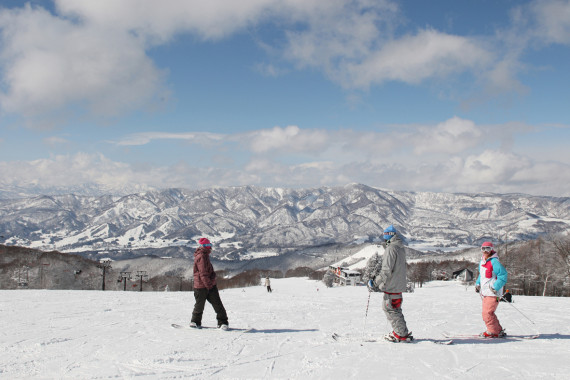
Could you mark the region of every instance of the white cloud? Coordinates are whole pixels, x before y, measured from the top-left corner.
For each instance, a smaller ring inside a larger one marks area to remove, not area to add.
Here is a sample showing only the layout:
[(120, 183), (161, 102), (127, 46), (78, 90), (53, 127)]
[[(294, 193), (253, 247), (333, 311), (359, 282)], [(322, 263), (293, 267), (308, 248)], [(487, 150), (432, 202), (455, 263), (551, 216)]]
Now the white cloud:
[(242, 147), (249, 148), (250, 151), (256, 154), (260, 154), (282, 152), (290, 152), (314, 154), (319, 154), (322, 150), (327, 149), (331, 136), (329, 132), (324, 130), (320, 130), (302, 129), (297, 126), (293, 126), (281, 127), (277, 126), (273, 128), (257, 130), (243, 133), (227, 134), (217, 134), (206, 132), (192, 132), (180, 133), (158, 132), (143, 132), (130, 135), (118, 140), (109, 142), (121, 146), (129, 146), (144, 145), (156, 140), (170, 139), (173, 140), (186, 140), (193, 143), (202, 144), (216, 143), (220, 145), (226, 143), (238, 143)]
[(315, 67), (324, 71), (332, 81), (342, 84), (346, 88), (360, 88), (365, 89), (375, 84), (382, 84), (386, 81), (399, 81), (412, 84), (418, 84), (428, 79), (444, 77), (457, 73), (470, 72), (476, 76), (491, 68), (496, 59), (496, 54), (482, 39), (452, 35), (430, 29), (419, 30), (415, 33), (398, 36), (397, 31), (405, 16), (401, 14), (396, 2), (337, 1), (339, 2), (321, 2), (319, 6), (309, 6), (292, 13), (298, 22), (303, 22), (306, 28), (286, 30), (287, 38), (282, 55), (284, 59), (291, 61), (301, 68), (308, 67)]
[(155, 140), (186, 140), (189, 142), (197, 144), (205, 144), (214, 142), (218, 142), (224, 139), (227, 136), (223, 134), (217, 134), (206, 132), (169, 133), (167, 132), (142, 132), (140, 133), (132, 134), (116, 141), (111, 141), (109, 142), (121, 146), (136, 146), (148, 144)]
[(249, 25), (256, 24), (260, 18), (266, 17), (276, 4), (270, 0), (242, 0), (238, 2), (230, 2), (223, 0), (163, 0), (159, 2), (152, 0), (125, 0), (119, 1), (109, 0), (87, 1), (63, 0), (56, 0), (58, 10), (64, 15), (75, 15), (89, 24), (95, 25), (103, 29), (108, 28), (121, 29), (135, 33), (153, 44), (159, 44), (170, 41), (175, 34), (190, 32), (198, 35), (206, 40), (216, 40), (234, 33)]
[(472, 121), (455, 117), (433, 127), (429, 126), (419, 126), (409, 137), (414, 147), (414, 153), (418, 155), (429, 153), (457, 154), (475, 146), (480, 145), (482, 140), (485, 136), (481, 127), (479, 127)]
[[(74, 155), (59, 155), (49, 158), (30, 161), (0, 162), (0, 171), (5, 174), (1, 182), (6, 185), (14, 185), (23, 187), (40, 185), (45, 186), (79, 186), (92, 183), (116, 188), (126, 185), (135, 178), (129, 176), (129, 165), (111, 161), (101, 155), (91, 155), (79, 153)], [(145, 183), (145, 180), (139, 182)]]
[(466, 159), (457, 186), (464, 189), (468, 189), (472, 192), (482, 192), (486, 191), (504, 193), (512, 192), (517, 193), (525, 193), (549, 195), (570, 195), (566, 185), (570, 180), (570, 165), (559, 162), (549, 162), (537, 161), (526, 156), (496, 151), (486, 151), (478, 156), (471, 156)]
[(359, 159), (356, 154), (350, 162), (330, 160), (322, 161), (308, 161), (298, 164), (286, 164), (269, 157), (252, 156), (250, 160), (241, 167), (196, 167), (194, 163), (180, 162), (171, 166), (117, 162), (99, 154), (78, 153), (73, 155), (60, 155), (34, 161), (0, 162), (0, 187), (7, 188), (13, 186), (24, 188), (36, 187), (83, 188), (94, 186), (109, 192), (133, 192), (153, 188), (176, 187), (200, 188), (223, 186), (249, 185), (295, 187), (333, 186), (356, 182), (383, 188), (399, 190), (465, 192), (519, 192), (543, 195), (570, 196), (566, 185), (570, 182), (570, 165), (559, 162), (538, 161), (529, 157), (497, 150), (487, 149), (476, 155), (465, 156), (451, 155), (433, 162), (400, 162), (396, 159), (379, 162)]
[[(24, 187), (77, 187), (94, 185), (110, 191), (170, 187), (211, 187), (255, 184), (265, 186), (300, 187), (329, 186), (357, 182), (379, 187), (399, 190), (466, 192), (521, 192), (549, 195), (569, 195), (566, 184), (570, 182), (570, 166), (563, 156), (555, 161), (545, 161), (542, 153), (522, 148), (518, 154), (512, 152), (509, 141), (524, 132), (535, 131), (527, 125), (516, 123), (501, 125), (478, 125), (469, 120), (455, 117), (435, 125), (392, 125), (376, 132), (361, 132), (349, 130), (326, 131), (300, 128), (296, 126), (280, 127), (243, 133), (220, 135), (205, 133), (179, 133), (151, 132), (132, 135), (114, 143), (123, 146), (146, 144), (157, 139), (173, 139), (208, 145), (208, 158), (217, 157), (221, 160), (182, 160), (172, 165), (115, 161), (101, 154), (78, 153), (73, 155), (59, 155), (34, 161), (0, 162), (0, 185)], [(48, 140), (54, 143), (62, 143), (66, 140), (56, 137)], [(560, 132), (564, 127), (554, 128)]]
[(529, 93), (529, 88), (523, 85), (516, 76), (521, 70), (522, 65), (519, 61), (518, 57), (514, 57), (506, 57), (502, 61), (498, 62), (488, 71), (482, 76), (486, 80), (485, 89), (488, 95), (492, 95), (510, 93), (515, 93), (523, 95)]
[(566, 0), (544, 0), (531, 2), (530, 9), (536, 20), (536, 29), (534, 32), (538, 38), (542, 39), (547, 43), (570, 44), (570, 1)]
[(258, 158), (248, 162), (244, 168), (247, 172), (254, 173), (262, 173), (281, 172), (280, 165), (268, 159)]
[(277, 126), (268, 130), (261, 130), (248, 133), (246, 137), (251, 150), (256, 153), (261, 153), (281, 151), (313, 153), (319, 153), (326, 147), (329, 142), (329, 136), (327, 131), (321, 130), (303, 130), (296, 126), (289, 126), (282, 128)]
[(246, 0), (235, 2), (220, 0), (203, 1), (167, 0), (158, 2), (150, 0), (93, 1), (55, 0), (56, 10), (53, 14), (38, 6), (0, 10), (0, 63), (3, 85), (0, 90), (0, 107), (4, 112), (21, 115), (30, 122), (45, 123), (87, 111), (91, 117), (110, 117), (160, 104), (169, 97), (165, 84), (167, 73), (157, 68), (147, 54), (149, 49), (169, 42), (179, 34), (188, 33), (211, 42), (260, 26), (274, 25), (280, 35), (276, 38), (258, 36), (259, 43), (271, 50), (273, 57), (281, 57), (282, 61), (258, 64), (257, 68), (267, 75), (279, 75), (287, 70), (286, 61), (300, 68), (311, 67), (322, 71), (333, 81), (351, 89), (365, 89), (391, 80), (416, 84), (435, 78), (446, 78), (459, 74), (470, 74), (474, 83), (486, 86), (488, 96), (510, 92), (524, 93), (526, 89), (517, 77), (524, 67), (521, 58), (528, 48), (556, 43), (570, 44), (570, 2), (558, 0), (538, 1), (519, 7), (511, 25), (490, 36), (458, 36), (427, 28), (401, 33), (404, 17), (396, 2), (385, 0), (287, 0), (278, 2), (269, 0)]
[(333, 162), (349, 162), (355, 160), (383, 160), (388, 157), (408, 151), (414, 154), (414, 161), (419, 155), (427, 159), (432, 155), (444, 155), (465, 153), (474, 148), (485, 149), (492, 145), (509, 147), (515, 136), (532, 131), (531, 127), (521, 123), (508, 123), (500, 125), (477, 125), (473, 121), (456, 117), (434, 125), (391, 125), (382, 127), (376, 132), (345, 129), (333, 130), (301, 128), (297, 126), (276, 127), (232, 134), (217, 134), (206, 132), (143, 132), (134, 134), (109, 142), (118, 146), (135, 146), (148, 144), (156, 140), (181, 140), (196, 144), (213, 145), (235, 151), (237, 146), (240, 151), (257, 156), (294, 156), (303, 155)]
[(431, 30), (424, 30), (415, 35), (410, 35), (390, 41), (376, 50), (372, 51), (359, 62), (348, 64), (346, 69), (347, 79), (347, 86), (367, 87), (374, 83), (380, 84), (389, 80), (415, 84), (434, 77), (445, 77), (452, 74), (468, 71), (478, 73), (480, 67), (487, 67), (492, 61), (492, 54), (484, 48), (475, 40), (463, 37), (455, 36)]
[(540, 195), (569, 196), (570, 194), (566, 185), (570, 179), (570, 165), (561, 163), (543, 162), (534, 161), (528, 157), (495, 151), (487, 150), (481, 155), (464, 158), (457, 156), (450, 156), (443, 160), (431, 163), (404, 164), (392, 162), (381, 163), (361, 162), (353, 162), (342, 166), (338, 166), (333, 170), (320, 173), (321, 177), (335, 173), (344, 175), (351, 180), (345, 182), (357, 182), (387, 189), (444, 192), (462, 192), (473, 193), (484, 192), (507, 193), (526, 193)]
[(31, 122), (40, 123), (47, 117), (65, 117), (65, 112), (73, 113), (79, 107), (87, 110), (91, 115), (110, 117), (146, 105), (157, 95), (165, 93), (162, 83), (164, 75), (145, 54), (143, 42), (125, 31), (103, 30), (55, 16), (43, 9), (27, 6), (20, 9), (0, 11), (0, 28), (3, 45), (0, 51), (0, 65), (3, 69), (3, 86), (0, 95), (0, 106), (7, 113), (19, 114)]
[(511, 20), (510, 24), (496, 31), (494, 36), (488, 38), (488, 43), (492, 45), (495, 52), (495, 62), (483, 72), (480, 78), (484, 88), (486, 98), (493, 98), (505, 94), (514, 93), (524, 95), (530, 91), (528, 87), (523, 84), (519, 78), (520, 74), (533, 68), (532, 66), (524, 61), (525, 54), (532, 50), (539, 50), (554, 44), (570, 44), (570, 0), (537, 0), (512, 8), (511, 13)]
[[(472, 78), (471, 92), (481, 85), (486, 99), (509, 93), (524, 94), (529, 91), (517, 76), (527, 67), (521, 58), (529, 48), (543, 47), (553, 43), (570, 44), (570, 1), (546, 0), (533, 2), (515, 9), (512, 23), (490, 35), (462, 36), (445, 33), (434, 29), (421, 29), (412, 34), (400, 35), (396, 33), (403, 17), (395, 3), (383, 2), (367, 8), (363, 2), (352, 2), (336, 3), (316, 12), (314, 8), (298, 19), (306, 21), (306, 29), (288, 31), (283, 57), (293, 62), (301, 68), (308, 66), (322, 69), (331, 80), (341, 84), (347, 88), (366, 89), (373, 85), (381, 85), (387, 81), (398, 81), (415, 85), (434, 78), (446, 78), (465, 73), (470, 74)], [(318, 13), (321, 18), (312, 17)]]
[[(467, 157), (464, 164), (459, 181), (468, 184), (478, 184), (481, 186), (492, 186), (495, 184), (508, 183), (517, 172), (532, 165), (528, 158), (519, 156), (515, 154), (489, 150), (486, 150), (479, 155), (471, 156)], [(493, 191), (492, 189), (487, 191)]]
[(335, 163), (331, 161), (321, 161), (319, 162), (306, 162), (302, 164), (296, 165), (295, 167), (303, 170), (310, 169), (315, 169), (321, 171), (334, 169), (335, 167)]
[(56, 136), (50, 136), (52, 137), (47, 137), (43, 139), (43, 142), (48, 145), (54, 147), (62, 146), (71, 144), (71, 141), (62, 137)]
[(300, 67), (311, 66), (324, 68), (331, 76), (337, 69), (338, 65), (348, 61), (359, 60), (369, 55), (375, 46), (383, 44), (392, 38), (393, 30), (401, 18), (396, 2), (384, 1), (363, 1), (328, 1), (290, 2), (290, 8), (283, 7), (284, 11), (291, 14), (291, 22), (301, 22), (306, 27), (299, 29), (288, 29), (286, 33), (287, 41), (284, 52), (284, 57), (297, 63)]

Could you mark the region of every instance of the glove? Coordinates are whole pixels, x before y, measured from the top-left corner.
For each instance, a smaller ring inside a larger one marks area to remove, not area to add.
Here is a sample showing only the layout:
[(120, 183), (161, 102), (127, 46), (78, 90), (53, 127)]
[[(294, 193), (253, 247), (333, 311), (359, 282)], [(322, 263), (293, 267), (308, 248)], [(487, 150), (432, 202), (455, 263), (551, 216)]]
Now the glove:
[(478, 293), (480, 292), (480, 285), (476, 285), (475, 288), (475, 292)]
[(377, 286), (376, 285), (373, 280), (369, 280), (367, 283), (367, 287), (369, 292), (377, 292), (378, 290)]
[(498, 290), (496, 290), (491, 286), (490, 288), (494, 295), (495, 294), (497, 296), (498, 296), (497, 291)]

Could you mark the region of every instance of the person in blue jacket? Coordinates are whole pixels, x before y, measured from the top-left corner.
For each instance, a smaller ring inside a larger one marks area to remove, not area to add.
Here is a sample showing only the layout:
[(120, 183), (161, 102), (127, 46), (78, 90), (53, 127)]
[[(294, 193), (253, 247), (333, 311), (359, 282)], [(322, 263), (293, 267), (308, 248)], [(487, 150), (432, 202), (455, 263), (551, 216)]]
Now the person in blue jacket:
[(482, 254), (482, 258), (479, 265), (479, 275), (476, 281), (476, 291), (480, 293), (483, 302), (482, 311), (482, 317), (486, 325), (487, 330), (479, 335), (486, 338), (495, 338), (507, 336), (497, 317), (495, 312), (503, 295), (503, 289), (507, 281), (508, 277), (507, 271), (500, 262), (491, 242), (484, 242), (481, 247)]

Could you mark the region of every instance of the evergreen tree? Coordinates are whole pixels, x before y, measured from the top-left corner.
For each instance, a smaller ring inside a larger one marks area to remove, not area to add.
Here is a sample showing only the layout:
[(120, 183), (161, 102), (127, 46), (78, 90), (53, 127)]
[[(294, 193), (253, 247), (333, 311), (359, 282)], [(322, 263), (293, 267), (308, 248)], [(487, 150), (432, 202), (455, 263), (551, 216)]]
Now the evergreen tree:
[(327, 270), (322, 280), (327, 287), (332, 287), (334, 282), (334, 274), (329, 270)]
[(382, 268), (382, 257), (376, 252), (368, 261), (366, 266), (364, 270), (362, 278), (364, 282), (366, 282), (371, 279), (373, 280), (380, 272)]

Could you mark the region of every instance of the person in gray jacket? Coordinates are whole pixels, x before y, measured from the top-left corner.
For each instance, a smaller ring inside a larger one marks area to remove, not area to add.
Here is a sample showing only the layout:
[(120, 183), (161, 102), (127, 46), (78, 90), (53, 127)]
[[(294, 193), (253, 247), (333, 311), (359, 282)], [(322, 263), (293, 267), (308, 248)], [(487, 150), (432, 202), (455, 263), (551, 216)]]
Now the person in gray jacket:
[(384, 292), (383, 303), (383, 309), (388, 320), (391, 324), (393, 331), (383, 337), (390, 342), (411, 342), (414, 338), (408, 330), (407, 325), (401, 307), (403, 299), (402, 294), (406, 290), (407, 280), (406, 276), (407, 274), (406, 258), (402, 240), (398, 235), (393, 225), (391, 225), (384, 230), (384, 238), (386, 242), (386, 248), (383, 257), (382, 268), (379, 274), (372, 280), (368, 280), (368, 287), (369, 291)]

